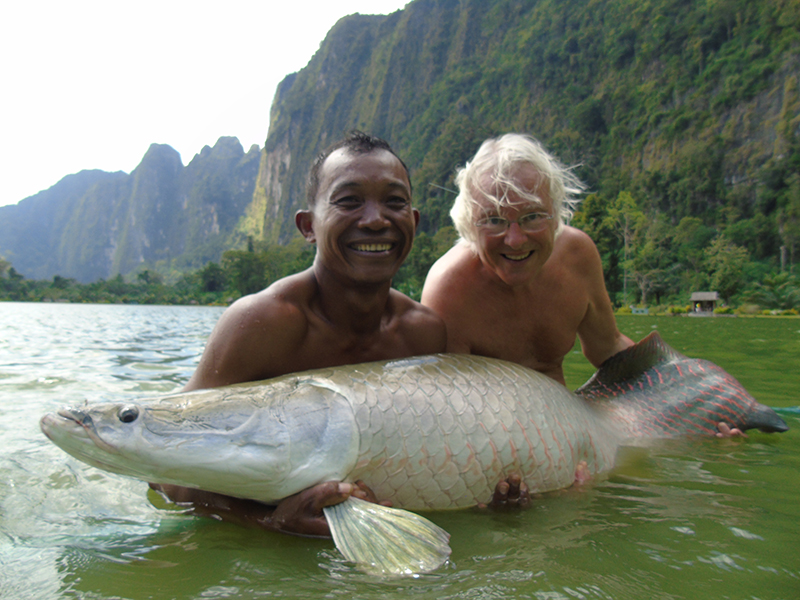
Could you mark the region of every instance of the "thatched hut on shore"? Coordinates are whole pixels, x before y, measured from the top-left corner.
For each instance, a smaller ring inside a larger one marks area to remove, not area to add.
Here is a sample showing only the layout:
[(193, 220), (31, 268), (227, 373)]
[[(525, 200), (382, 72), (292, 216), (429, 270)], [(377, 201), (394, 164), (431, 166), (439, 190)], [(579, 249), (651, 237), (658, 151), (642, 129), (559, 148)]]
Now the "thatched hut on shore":
[(691, 304), (693, 312), (713, 312), (719, 301), (719, 296), (718, 292), (714, 291), (712, 292), (693, 292), (691, 296)]

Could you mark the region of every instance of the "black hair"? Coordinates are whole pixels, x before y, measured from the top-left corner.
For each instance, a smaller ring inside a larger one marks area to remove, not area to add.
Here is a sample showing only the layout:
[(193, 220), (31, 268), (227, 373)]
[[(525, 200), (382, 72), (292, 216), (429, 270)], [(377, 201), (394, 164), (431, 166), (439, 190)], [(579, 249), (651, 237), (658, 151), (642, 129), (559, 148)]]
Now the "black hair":
[(385, 140), (357, 130), (352, 130), (344, 138), (328, 147), (316, 157), (309, 173), (307, 185), (307, 202), (309, 208), (313, 208), (315, 204), (320, 182), (319, 175), (322, 165), (331, 154), (337, 150), (344, 149), (353, 154), (364, 154), (379, 150), (384, 150), (389, 152), (399, 160), (405, 170), (410, 183), (410, 175), (408, 167)]

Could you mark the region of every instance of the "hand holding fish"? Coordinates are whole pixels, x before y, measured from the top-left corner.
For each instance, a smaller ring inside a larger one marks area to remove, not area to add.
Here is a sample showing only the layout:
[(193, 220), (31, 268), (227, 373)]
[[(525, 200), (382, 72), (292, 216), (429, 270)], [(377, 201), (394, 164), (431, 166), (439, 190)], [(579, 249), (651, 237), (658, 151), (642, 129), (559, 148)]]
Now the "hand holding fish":
[(387, 501), (379, 503), (373, 491), (360, 480), (355, 483), (345, 483), (334, 481), (325, 482), (312, 487), (281, 501), (272, 514), (261, 524), (267, 529), (297, 535), (312, 537), (331, 537), (330, 527), (321, 509), (343, 502), (349, 498), (354, 497), (385, 506), (391, 506), (391, 502)]
[(166, 496), (170, 500), (178, 504), (188, 505), (194, 514), (220, 519), (246, 526), (307, 537), (331, 537), (331, 531), (321, 509), (343, 502), (352, 496), (370, 502), (391, 507), (391, 501), (384, 501), (379, 503), (374, 493), (363, 481), (359, 480), (355, 484), (330, 481), (319, 484), (282, 500), (276, 507), (256, 501), (245, 499), (173, 485), (151, 483), (150, 487)]
[[(467, 508), (498, 495), (499, 502), (525, 498), (522, 478), (538, 493), (565, 487), (612, 468), (619, 445), (629, 439), (724, 434), (725, 427), (780, 432), (788, 426), (772, 409), (758, 403), (735, 379), (711, 362), (686, 357), (671, 349), (653, 332), (644, 341), (610, 359), (576, 394), (536, 371), (495, 359), (454, 354), (434, 355), (329, 368), (278, 377), (269, 381), (188, 392), (130, 402), (68, 407), (42, 417), (41, 428), (54, 443), (86, 463), (122, 475), (183, 485), (264, 503), (227, 498), (220, 509), (199, 511), (237, 521), (240, 502), (263, 511), (264, 519), (242, 521), (247, 525), (318, 536), (313, 524), (323, 508), (335, 539), (347, 560), (392, 574), (429, 572), (449, 557), (447, 534), (405, 511), (374, 510), (375, 504), (359, 503), (352, 484), (315, 484), (320, 481), (357, 481), (362, 477), (380, 498), (391, 498), (396, 507), (414, 510)], [(381, 558), (359, 551), (385, 547), (371, 542), (388, 539), (398, 529), (404, 542)], [(515, 479), (497, 484), (497, 480), (517, 472), (521, 477), (518, 492)], [(311, 524), (303, 524), (303, 515), (311, 515)]]
[(718, 431), (715, 435), (719, 438), (744, 437), (743, 438), (749, 437), (743, 431), (736, 427), (732, 428), (725, 422), (719, 422), (718, 425)]
[[(517, 473), (513, 473), (496, 485), (494, 493), (488, 507), (495, 508), (509, 508), (513, 507), (524, 508), (529, 507), (530, 501), (528, 486), (522, 481), (521, 476)], [(479, 503), (478, 508), (487, 508), (487, 504)]]

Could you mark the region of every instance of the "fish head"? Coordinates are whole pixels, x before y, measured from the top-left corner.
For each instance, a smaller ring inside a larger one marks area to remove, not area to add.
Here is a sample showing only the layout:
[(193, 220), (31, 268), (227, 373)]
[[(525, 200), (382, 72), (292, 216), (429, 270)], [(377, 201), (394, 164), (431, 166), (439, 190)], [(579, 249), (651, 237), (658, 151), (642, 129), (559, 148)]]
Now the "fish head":
[(152, 482), (181, 485), (214, 491), (221, 486), (230, 492), (236, 487), (235, 478), (230, 475), (231, 469), (252, 474), (256, 470), (262, 486), (279, 488), (286, 474), (286, 433), (279, 419), (270, 425), (269, 420), (260, 419), (256, 407), (235, 401), (216, 405), (200, 402), (174, 402), (169, 396), (151, 401), (95, 404), (78, 407), (66, 407), (42, 417), (39, 425), (47, 437), (66, 452), (84, 462), (103, 470)]
[(132, 454), (130, 447), (136, 438), (140, 438), (143, 420), (138, 418), (142, 412), (141, 406), (132, 403), (128, 404), (105, 403), (89, 406), (60, 408), (56, 413), (48, 413), (41, 418), (40, 426), (44, 434), (54, 443), (68, 453), (94, 466), (115, 473), (134, 476), (133, 469), (134, 461), (125, 459)]
[(238, 497), (274, 502), (322, 481), (343, 478), (354, 464), (357, 446), (350, 405), (334, 391), (320, 386), (294, 383), (290, 385), (238, 385), (166, 396), (137, 402), (105, 403), (66, 408), (43, 416), (39, 424), (46, 436), (67, 453), (97, 468), (150, 482), (179, 485)]

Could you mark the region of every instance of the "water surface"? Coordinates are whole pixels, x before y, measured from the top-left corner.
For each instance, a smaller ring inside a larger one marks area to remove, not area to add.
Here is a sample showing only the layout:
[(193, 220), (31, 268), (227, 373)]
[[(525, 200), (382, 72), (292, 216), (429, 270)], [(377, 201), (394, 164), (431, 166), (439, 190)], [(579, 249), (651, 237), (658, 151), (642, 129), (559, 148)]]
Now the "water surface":
[[(272, 534), (185, 515), (166, 504), (143, 483), (102, 472), (68, 457), (39, 433), (38, 418), (62, 405), (175, 391), (189, 379), (221, 309), (198, 307), (110, 306), (2, 303), (0, 313), (0, 599), (34, 599), (379, 598), (560, 599), (719, 598), (797, 599), (800, 595), (800, 419), (792, 409), (800, 405), (800, 319), (702, 319), (635, 316), (620, 318), (620, 329), (637, 340), (656, 328), (669, 343), (685, 354), (712, 359), (735, 375), (762, 402), (779, 408), (792, 429), (783, 435), (751, 434), (747, 440), (678, 440), (622, 449), (617, 468), (587, 486), (544, 495), (528, 511), (507, 513), (464, 511), (428, 515), (452, 534), (452, 563), (436, 573), (415, 579), (382, 582), (356, 571), (341, 559), (331, 542)], [(577, 353), (568, 358), (568, 382), (574, 388), (593, 371)]]

